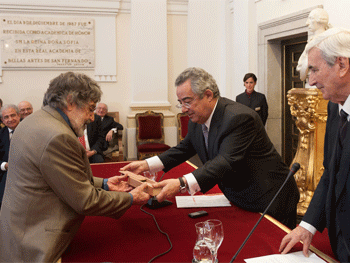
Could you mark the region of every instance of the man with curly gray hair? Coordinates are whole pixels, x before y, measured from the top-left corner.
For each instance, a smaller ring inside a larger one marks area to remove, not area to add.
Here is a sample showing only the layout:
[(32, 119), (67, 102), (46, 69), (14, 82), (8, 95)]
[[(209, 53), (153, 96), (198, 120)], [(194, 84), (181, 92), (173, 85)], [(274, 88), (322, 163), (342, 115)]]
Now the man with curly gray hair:
[(82, 136), (86, 124), (93, 121), (96, 104), (100, 99), (102, 93), (97, 83), (86, 75), (80, 73), (68, 72), (60, 75), (52, 80), (44, 97), (44, 105), (41, 110), (35, 112), (21, 122), (11, 140), (8, 171), (4, 197), (0, 215), (0, 262), (56, 262), (72, 240), (86, 215), (120, 218), (132, 204), (140, 205), (145, 203), (149, 200), (150, 196), (142, 190), (148, 185), (144, 184), (132, 190), (126, 180), (126, 176), (114, 176), (107, 180), (93, 176), (86, 152), (77, 137)]

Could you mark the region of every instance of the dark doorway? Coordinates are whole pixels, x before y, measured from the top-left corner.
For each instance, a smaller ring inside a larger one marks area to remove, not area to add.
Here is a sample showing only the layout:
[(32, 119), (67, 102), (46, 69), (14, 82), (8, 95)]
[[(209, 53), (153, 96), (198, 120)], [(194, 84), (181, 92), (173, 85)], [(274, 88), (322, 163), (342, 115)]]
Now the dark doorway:
[(283, 89), (282, 96), (283, 96), (282, 101), (283, 104), (282, 125), (283, 138), (282, 143), (282, 156), (286, 164), (290, 166), (296, 153), (298, 144), (298, 139), (299, 131), (295, 124), (295, 120), (290, 111), (290, 107), (288, 104), (287, 92), (293, 88), (305, 88), (305, 82), (300, 80), (300, 76), (298, 71), (296, 69), (299, 59), (306, 45), (307, 41), (307, 36), (306, 36), (296, 38), (283, 41), (281, 43), (283, 57), (282, 78), (283, 82), (282, 85)]

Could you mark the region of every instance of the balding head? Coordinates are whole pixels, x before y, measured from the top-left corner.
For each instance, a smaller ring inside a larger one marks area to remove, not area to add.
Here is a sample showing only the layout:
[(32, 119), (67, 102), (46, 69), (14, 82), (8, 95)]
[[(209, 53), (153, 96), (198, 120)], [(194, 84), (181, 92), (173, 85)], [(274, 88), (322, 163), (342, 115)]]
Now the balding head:
[(23, 119), (33, 113), (33, 108), (31, 104), (27, 101), (22, 101), (18, 104), (18, 108), (20, 113), (20, 117)]
[(100, 116), (100, 117), (104, 117), (108, 112), (108, 106), (104, 103), (98, 103), (96, 109), (96, 114)]

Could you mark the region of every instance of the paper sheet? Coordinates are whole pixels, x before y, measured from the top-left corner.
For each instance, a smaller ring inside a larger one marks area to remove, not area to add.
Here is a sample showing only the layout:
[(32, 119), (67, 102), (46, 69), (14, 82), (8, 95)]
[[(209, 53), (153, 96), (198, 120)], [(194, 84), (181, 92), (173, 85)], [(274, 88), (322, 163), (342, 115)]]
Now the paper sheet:
[(299, 252), (290, 253), (282, 255), (281, 254), (277, 254), (259, 257), (255, 258), (247, 259), (243, 260), (248, 263), (262, 263), (260, 262), (269, 263), (282, 263), (280, 262), (287, 263), (325, 263), (327, 262), (320, 258), (315, 254), (309, 251), (309, 257), (305, 257), (302, 252), (303, 251), (297, 251)]
[(231, 206), (231, 204), (227, 198), (222, 194), (217, 194), (219, 195), (207, 195), (187, 196), (175, 196), (176, 200), (177, 208), (185, 208), (204, 207), (216, 207)]

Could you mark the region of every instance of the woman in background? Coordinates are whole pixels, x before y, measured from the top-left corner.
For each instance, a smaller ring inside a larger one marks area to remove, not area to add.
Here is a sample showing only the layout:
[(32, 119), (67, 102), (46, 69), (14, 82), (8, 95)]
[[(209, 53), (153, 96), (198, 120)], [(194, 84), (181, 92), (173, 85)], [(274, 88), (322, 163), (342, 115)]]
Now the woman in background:
[(244, 80), (244, 85), (246, 89), (245, 92), (242, 93), (236, 97), (236, 101), (247, 106), (252, 109), (256, 111), (259, 115), (263, 123), (263, 125), (265, 125), (267, 120), (268, 114), (268, 107), (265, 95), (254, 90), (257, 81), (257, 77), (252, 73), (247, 73), (244, 77), (243, 82)]

